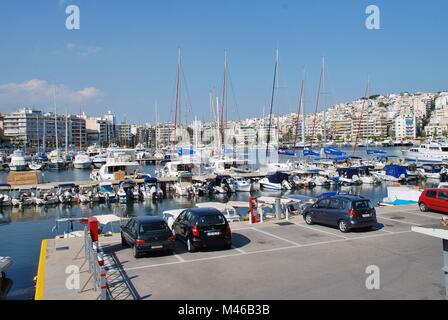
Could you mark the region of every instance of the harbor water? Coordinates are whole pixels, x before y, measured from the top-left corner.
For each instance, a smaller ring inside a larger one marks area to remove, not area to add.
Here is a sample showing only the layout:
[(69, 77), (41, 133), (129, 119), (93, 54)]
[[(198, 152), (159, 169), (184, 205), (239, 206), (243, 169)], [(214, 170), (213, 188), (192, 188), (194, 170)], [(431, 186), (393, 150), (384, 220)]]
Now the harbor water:
[[(34, 295), (34, 284), (33, 279), (37, 271), (41, 241), (41, 239), (54, 238), (57, 232), (53, 229), (55, 225), (55, 219), (73, 217), (86, 217), (103, 214), (115, 214), (122, 217), (148, 215), (161, 215), (163, 211), (171, 209), (186, 208), (194, 206), (196, 202), (207, 202), (211, 201), (224, 202), (231, 200), (248, 201), (250, 194), (238, 193), (229, 197), (220, 195), (198, 197), (194, 200), (170, 196), (160, 201), (149, 201), (126, 204), (107, 204), (41, 207), (17, 208), (0, 208), (0, 256), (10, 256), (13, 260), (13, 264), (7, 271), (7, 277), (12, 280), (12, 287), (6, 299), (31, 299)], [(43, 182), (59, 182), (89, 180), (90, 170), (83, 170), (69, 169), (61, 172), (43, 171)], [(375, 204), (382, 201), (387, 195), (387, 184), (383, 182), (380, 186), (364, 185), (343, 189), (343, 191), (350, 191), (368, 198)], [(303, 189), (282, 193), (260, 191), (254, 194), (259, 195), (277, 196), (282, 194), (316, 196), (328, 191), (336, 191), (337, 187), (327, 188), (317, 187), (312, 189)], [(156, 166), (143, 166), (142, 172), (154, 174)], [(6, 183), (8, 172), (0, 172), (0, 183)], [(396, 148), (388, 148), (389, 154), (400, 155), (400, 150)], [(238, 212), (244, 215), (248, 212)], [(64, 229), (58, 232), (63, 233)]]

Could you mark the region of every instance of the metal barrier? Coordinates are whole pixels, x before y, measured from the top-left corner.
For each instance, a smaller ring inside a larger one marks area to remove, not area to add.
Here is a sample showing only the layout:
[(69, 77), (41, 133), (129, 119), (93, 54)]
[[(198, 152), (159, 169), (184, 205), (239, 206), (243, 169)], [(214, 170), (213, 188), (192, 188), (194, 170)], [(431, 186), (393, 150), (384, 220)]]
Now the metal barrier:
[(104, 260), (101, 253), (99, 253), (99, 248), (97, 242), (93, 242), (87, 227), (85, 227), (84, 232), (84, 249), (86, 262), (88, 262), (88, 267), (90, 276), (84, 285), (80, 290), (81, 293), (86, 286), (89, 281), (93, 278), (94, 284), (94, 290), (99, 292), (98, 300), (108, 300), (110, 297), (108, 289), (107, 281), (106, 276), (107, 276), (104, 265)]

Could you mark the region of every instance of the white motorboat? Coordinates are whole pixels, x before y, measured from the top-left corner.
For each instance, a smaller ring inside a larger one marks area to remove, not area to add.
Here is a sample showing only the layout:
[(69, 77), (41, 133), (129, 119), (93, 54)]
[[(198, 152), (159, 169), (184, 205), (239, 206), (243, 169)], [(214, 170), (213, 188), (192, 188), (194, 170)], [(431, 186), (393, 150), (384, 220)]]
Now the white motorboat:
[(140, 167), (139, 163), (135, 159), (135, 150), (131, 149), (109, 149), (106, 163), (98, 170), (93, 170), (90, 176), (92, 180), (103, 181), (112, 180), (116, 180), (116, 174), (120, 172), (127, 176), (135, 175)]
[(174, 188), (176, 195), (181, 196), (188, 196), (190, 197), (195, 195), (195, 188), (192, 182), (192, 174), (187, 172), (185, 173), (179, 173), (179, 175), (175, 184), (174, 183)]
[(234, 178), (234, 187), (236, 192), (250, 192), (252, 187), (250, 181), (241, 177), (238, 177)]
[(65, 169), (67, 164), (60, 150), (58, 149), (54, 149), (56, 150), (51, 151), (49, 155), (50, 162), (48, 164), (48, 169), (53, 170), (61, 170)]
[(207, 202), (205, 203), (198, 203), (197, 202), (196, 207), (201, 208), (211, 208), (216, 209), (222, 213), (229, 222), (239, 221), (241, 220), (241, 216), (237, 214), (236, 209), (230, 205), (218, 202)]
[(67, 183), (61, 183), (63, 184), (59, 184), (58, 189), (56, 194), (58, 197), (60, 203), (63, 204), (70, 204), (74, 203), (78, 201), (78, 197), (74, 190), (77, 186), (75, 184)]
[(94, 167), (98, 169), (102, 167), (107, 161), (107, 154), (98, 154), (92, 157), (91, 158), (91, 162)]
[(10, 257), (4, 257), (0, 256), (0, 274), (2, 278), (5, 277), (5, 272), (7, 268), (11, 266), (13, 261), (12, 260)]
[(152, 177), (148, 176), (144, 178), (144, 182), (140, 189), (143, 199), (162, 199), (164, 195), (163, 192), (159, 186), (158, 183), (157, 179)]
[(18, 190), (17, 195), (13, 198), (12, 199), (12, 205), (15, 206), (30, 206), (35, 204), (35, 195), (30, 188), (26, 187), (20, 187)]
[(88, 154), (81, 152), (75, 156), (73, 163), (74, 168), (77, 169), (90, 169), (92, 164), (92, 162)]
[(423, 167), (417, 169), (421, 174), (423, 176), (430, 179), (440, 179), (441, 177), (441, 175), (445, 169), (441, 166), (443, 165), (435, 164), (425, 164), (421, 166)]
[(100, 201), (109, 202), (115, 202), (117, 199), (117, 194), (112, 185), (110, 182), (101, 182), (99, 185), (99, 195)]
[(99, 202), (100, 198), (95, 186), (89, 185), (81, 185), (79, 188), (78, 196), (81, 203), (94, 203)]
[(292, 188), (288, 181), (288, 175), (285, 174), (281, 172), (276, 172), (275, 174), (267, 176), (259, 181), (260, 184), (263, 189), (277, 191), (285, 190), (289, 190)]
[(29, 169), (27, 159), (26, 161), (25, 153), (21, 150), (18, 149), (13, 152), (10, 162), (9, 167), (11, 171), (25, 171)]
[(11, 185), (7, 184), (1, 184), (0, 187), (0, 207), (8, 207), (12, 205), (11, 189)]
[(30, 170), (32, 170), (37, 171), (42, 170), (44, 164), (42, 162), (38, 161), (33, 161), (28, 165)]
[(437, 143), (432, 143), (428, 144), (424, 144), (418, 147), (413, 147), (408, 150), (403, 152), (405, 160), (427, 163), (441, 163), (448, 160), (448, 145)]
[(382, 180), (383, 181), (400, 182), (404, 181), (408, 179), (407, 169), (403, 166), (397, 165), (388, 165), (386, 166), (385, 166), (384, 170), (378, 171), (372, 171), (371, 174), (376, 177)]
[(59, 203), (59, 199), (57, 195), (53, 192), (53, 187), (50, 187), (42, 186), (38, 188), (37, 189), (37, 193), (35, 199), (35, 203), (37, 206), (50, 205), (58, 204)]

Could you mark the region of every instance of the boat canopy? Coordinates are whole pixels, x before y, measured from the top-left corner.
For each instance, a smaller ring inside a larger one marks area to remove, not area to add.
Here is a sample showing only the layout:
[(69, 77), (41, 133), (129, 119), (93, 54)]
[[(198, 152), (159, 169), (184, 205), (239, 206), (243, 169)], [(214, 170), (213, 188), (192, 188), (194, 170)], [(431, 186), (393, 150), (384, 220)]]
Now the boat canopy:
[(11, 190), (11, 185), (9, 184), (0, 184), (0, 190)]
[(342, 156), (346, 154), (346, 153), (337, 149), (330, 147), (325, 147), (324, 149), (324, 153), (328, 155), (337, 156)]
[(193, 149), (186, 149), (182, 148), (180, 149), (179, 149), (177, 153), (178, 153), (179, 156), (186, 155), (193, 155), (195, 154), (195, 150)]
[(388, 165), (384, 168), (386, 175), (395, 177), (396, 178), (400, 178), (403, 174), (406, 178), (407, 176), (407, 171), (405, 167), (404, 166), (396, 165)]
[(72, 188), (76, 187), (76, 184), (72, 183), (61, 183), (63, 184), (59, 184), (58, 187), (62, 189)]
[(233, 178), (229, 175), (217, 175), (215, 179), (216, 182), (218, 183), (222, 183), (224, 181)]
[(387, 154), (386, 151), (382, 150), (378, 150), (370, 149), (372, 150), (367, 150), (367, 154), (370, 155), (376, 155), (380, 154), (382, 155)]
[(337, 173), (341, 176), (345, 176), (346, 178), (351, 179), (352, 179), (354, 175), (359, 176), (359, 170), (360, 169), (351, 167), (352, 168), (339, 168), (337, 169)]
[(320, 156), (320, 153), (317, 152), (310, 149), (307, 149), (303, 150), (303, 155), (306, 156)]
[(158, 179), (154, 177), (146, 176), (145, 175), (144, 182), (147, 183), (152, 183), (150, 184), (157, 183), (158, 181)]
[(108, 214), (104, 215), (98, 215), (92, 216), (98, 220), (99, 224), (104, 225), (115, 222), (120, 222), (121, 220), (121, 218), (115, 215), (111, 214)]
[(288, 179), (288, 175), (282, 172), (277, 172), (274, 174), (270, 175), (267, 177), (270, 183), (282, 183), (283, 181)]
[(442, 170), (442, 166), (438, 164), (423, 164), (422, 167), (426, 173), (440, 173)]
[(344, 162), (348, 160), (349, 159), (351, 158), (347, 156), (341, 156), (343, 157), (334, 158), (333, 160), (338, 163)]
[(129, 188), (134, 186), (135, 184), (135, 182), (129, 179), (125, 179), (127, 180), (122, 181), (120, 184), (121, 187), (125, 188)]

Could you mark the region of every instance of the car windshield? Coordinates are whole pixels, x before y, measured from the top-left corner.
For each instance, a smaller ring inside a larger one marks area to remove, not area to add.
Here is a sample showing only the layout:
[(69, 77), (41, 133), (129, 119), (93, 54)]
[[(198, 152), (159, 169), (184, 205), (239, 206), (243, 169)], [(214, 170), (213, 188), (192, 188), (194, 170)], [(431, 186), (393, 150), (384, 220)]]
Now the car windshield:
[(140, 225), (140, 233), (146, 233), (155, 231), (159, 231), (168, 230), (168, 228), (167, 224), (163, 221), (159, 221), (155, 222), (151, 222), (145, 223)]
[(198, 225), (202, 226), (211, 225), (224, 225), (226, 222), (225, 218), (220, 214), (215, 214), (217, 215), (207, 215), (199, 217), (198, 221)]
[(361, 201), (357, 201), (353, 202), (353, 209), (355, 210), (359, 210), (372, 209), (373, 207), (372, 203), (368, 200), (363, 200)]

